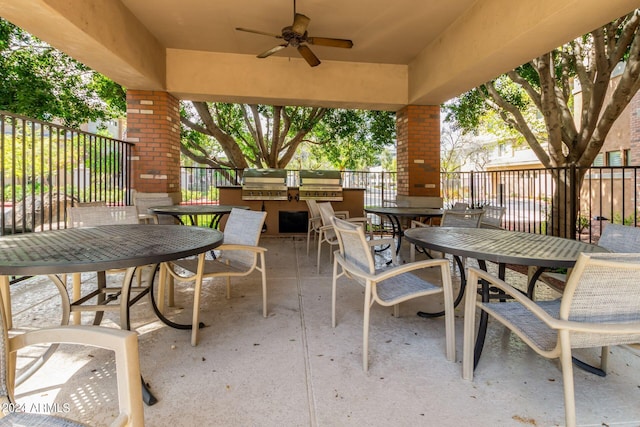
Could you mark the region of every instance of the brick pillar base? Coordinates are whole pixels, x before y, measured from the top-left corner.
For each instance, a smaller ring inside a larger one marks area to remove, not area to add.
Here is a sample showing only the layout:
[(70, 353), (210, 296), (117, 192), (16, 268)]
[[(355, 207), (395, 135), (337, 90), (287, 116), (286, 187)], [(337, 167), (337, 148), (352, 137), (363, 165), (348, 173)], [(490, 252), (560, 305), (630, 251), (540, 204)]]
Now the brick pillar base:
[(427, 196), (440, 197), (440, 106), (425, 106), (409, 105), (400, 110), (396, 114), (397, 144), (397, 195), (412, 196)]
[(179, 101), (167, 92), (155, 91), (127, 90), (127, 141), (135, 143), (133, 151), (133, 173), (132, 186), (135, 191), (141, 193), (164, 193), (172, 195), (177, 202), (180, 198), (180, 126)]

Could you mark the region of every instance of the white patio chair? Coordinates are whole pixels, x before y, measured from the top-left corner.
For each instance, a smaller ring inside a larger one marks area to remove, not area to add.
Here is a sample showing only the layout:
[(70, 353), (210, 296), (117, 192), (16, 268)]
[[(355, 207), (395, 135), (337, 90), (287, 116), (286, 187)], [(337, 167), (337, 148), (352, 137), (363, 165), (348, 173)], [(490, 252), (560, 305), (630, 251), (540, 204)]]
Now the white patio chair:
[(482, 209), (484, 210), (484, 214), (481, 218), (480, 225), (481, 228), (502, 228), (502, 221), (506, 211), (506, 207), (484, 206)]
[(561, 300), (537, 302), (532, 301), (516, 289), (492, 275), (476, 268), (469, 268), (468, 283), (474, 284), (481, 280), (485, 280), (513, 298), (514, 302), (483, 302), (477, 299), (477, 292), (467, 292), (465, 296), (463, 378), (473, 380), (476, 308), (486, 312), (517, 335), (528, 345), (543, 357), (560, 359), (563, 377), (566, 425), (576, 426), (575, 403), (572, 360), (572, 348), (582, 348), (603, 347), (601, 354), (601, 370), (606, 371), (608, 346), (640, 342), (640, 301), (638, 289), (638, 278), (640, 274), (640, 254), (593, 253), (588, 255), (583, 253), (579, 257)]
[[(65, 326), (35, 330), (9, 337), (6, 328), (4, 309), (0, 315), (0, 401), (8, 405), (15, 404), (14, 393), (16, 352), (26, 347), (60, 343), (85, 345), (114, 351), (118, 393), (119, 413), (111, 425), (136, 427), (144, 426), (144, 418), (140, 374), (137, 333), (133, 332), (93, 326)], [(82, 424), (52, 415), (4, 410), (0, 414), (0, 425), (5, 426), (53, 427), (57, 426), (66, 427), (81, 426)], [(5, 307), (0, 294), (0, 308)], [(69, 402), (73, 401), (74, 397), (69, 396)]]
[[(80, 206), (68, 207), (67, 212), (67, 226), (73, 228), (120, 224), (139, 224), (138, 212), (134, 206), (106, 206), (99, 204), (84, 204)], [(81, 294), (81, 273), (73, 273), (72, 278), (72, 298), (74, 302), (71, 306), (73, 324), (80, 324), (81, 320), (80, 316), (82, 311), (96, 311), (96, 317), (93, 324), (99, 324), (102, 318), (102, 312), (120, 310), (119, 306), (108, 304), (112, 298), (106, 298), (107, 295), (119, 295), (121, 288), (117, 287), (100, 287), (84, 297)], [(130, 288), (132, 293), (138, 294), (127, 303), (129, 307), (139, 300), (145, 294), (149, 291), (149, 286), (142, 286), (142, 271), (140, 267), (136, 270), (137, 280), (137, 285)], [(120, 319), (120, 326), (125, 329), (129, 328), (128, 307), (126, 317)], [(98, 298), (97, 303), (92, 305), (85, 303), (94, 297)], [(121, 273), (126, 270), (116, 269), (107, 271), (107, 273)]]
[(162, 206), (171, 206), (175, 204), (170, 196), (159, 197), (142, 197), (139, 195), (134, 196), (134, 204), (137, 210), (140, 223), (167, 224), (176, 224), (175, 218), (170, 215), (160, 215), (149, 213), (148, 208)]
[[(316, 239), (320, 234), (320, 229), (322, 226), (322, 220), (319, 208), (317, 202), (314, 200), (306, 200), (309, 212), (308, 226), (307, 239), (307, 255), (309, 255), (310, 241), (311, 234), (313, 233), (313, 239), (315, 244)], [(350, 217), (348, 216), (350, 215), (349, 211), (334, 211), (334, 215), (339, 218), (345, 219)]]
[[(320, 214), (322, 225), (319, 230), (317, 257), (317, 273), (320, 274), (320, 264), (322, 243), (327, 243), (330, 247), (338, 245), (338, 241), (331, 222), (331, 217), (337, 217), (343, 212), (337, 211), (339, 212), (334, 211), (330, 202), (316, 203)], [(365, 217), (360, 217), (350, 218), (347, 214), (345, 220), (351, 222), (361, 224), (369, 230), (370, 237), (372, 238), (373, 236), (370, 225), (371, 221)], [(331, 260), (332, 252), (330, 249), (330, 262)]]
[[(446, 358), (455, 362), (454, 306), (449, 261), (443, 259), (423, 261), (396, 266), (383, 270), (376, 270), (374, 260), (370, 250), (370, 243), (366, 239), (363, 226), (333, 217), (332, 223), (338, 239), (340, 249), (334, 256), (332, 291), (332, 326), (336, 327), (336, 307), (337, 279), (344, 276), (354, 280), (365, 288), (364, 303), (363, 338), (363, 369), (368, 371), (368, 343), (370, 311), (374, 302), (384, 306), (394, 306), (394, 316), (399, 317), (399, 304), (410, 299), (429, 295), (444, 294), (446, 350)], [(433, 284), (411, 273), (416, 270), (434, 267), (440, 268), (440, 285)]]
[(231, 298), (231, 290), (230, 277), (236, 277), (247, 276), (257, 269), (262, 275), (263, 316), (267, 318), (267, 290), (265, 256), (266, 249), (258, 245), (267, 213), (234, 208), (229, 215), (224, 230), (224, 243), (215, 250), (221, 253), (216, 259), (210, 260), (205, 259), (206, 253), (201, 254), (196, 257), (187, 258), (167, 263), (161, 264), (160, 281), (158, 300), (158, 308), (162, 313), (164, 306), (164, 297), (168, 274), (177, 282), (195, 282), (193, 307), (191, 344), (196, 347), (198, 340), (200, 298), (203, 279), (217, 277), (226, 277), (226, 297)]

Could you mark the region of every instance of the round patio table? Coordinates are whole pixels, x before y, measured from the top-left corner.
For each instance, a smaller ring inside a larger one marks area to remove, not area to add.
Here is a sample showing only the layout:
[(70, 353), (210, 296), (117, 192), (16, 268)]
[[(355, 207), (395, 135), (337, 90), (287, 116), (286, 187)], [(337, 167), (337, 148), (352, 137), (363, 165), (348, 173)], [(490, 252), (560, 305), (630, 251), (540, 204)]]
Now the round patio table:
[(189, 216), (192, 225), (198, 225), (198, 217), (204, 215), (211, 215), (212, 218), (209, 225), (210, 228), (218, 228), (220, 220), (225, 214), (229, 214), (233, 208), (246, 210), (250, 209), (249, 206), (219, 205), (208, 204), (194, 204), (190, 205), (176, 205), (152, 207), (148, 208), (148, 213), (157, 214), (171, 215), (177, 219), (180, 223), (184, 225), (184, 223), (181, 216)]
[[(458, 305), (462, 298), (466, 287), (466, 277), (461, 259), (465, 257), (477, 259), (481, 269), (486, 270), (486, 261), (490, 261), (498, 264), (498, 276), (504, 281), (506, 265), (511, 264), (538, 267), (527, 285), (527, 293), (531, 298), (536, 281), (545, 269), (554, 268), (573, 268), (580, 253), (609, 252), (600, 246), (574, 240), (546, 235), (495, 229), (446, 227), (421, 227), (407, 230), (405, 236), (409, 242), (426, 249), (452, 254), (461, 272), (460, 290), (454, 304)], [(482, 311), (475, 351), (475, 366), (481, 354), (485, 338), (488, 315)], [(486, 303), (491, 298), (500, 298), (500, 294), (490, 296), (488, 284), (482, 283), (482, 298)], [(444, 312), (434, 313), (418, 312), (421, 317), (441, 316)]]
[[(198, 254), (218, 247), (223, 241), (223, 235), (219, 230), (175, 225), (111, 225), (82, 228), (73, 228), (4, 236), (0, 236), (0, 290), (4, 298), (4, 310), (7, 329), (12, 328), (11, 301), (9, 287), (9, 276), (24, 276), (47, 275), (57, 287), (62, 297), (63, 315), (62, 323), (68, 323), (69, 313), (75, 302), (71, 302), (64, 282), (56, 275), (86, 272), (98, 272), (98, 288), (106, 286), (105, 270), (113, 269), (127, 269), (123, 283), (120, 307), (121, 327), (129, 329), (129, 306), (149, 292), (154, 310), (162, 320), (166, 320), (157, 309), (153, 296), (153, 276), (149, 279), (150, 287), (129, 301), (132, 281), (136, 267), (156, 264)], [(43, 364), (57, 347), (52, 345), (16, 382), (23, 381)], [(143, 380), (143, 398), (149, 406), (158, 400), (151, 394)], [(33, 292), (39, 292), (34, 286)]]

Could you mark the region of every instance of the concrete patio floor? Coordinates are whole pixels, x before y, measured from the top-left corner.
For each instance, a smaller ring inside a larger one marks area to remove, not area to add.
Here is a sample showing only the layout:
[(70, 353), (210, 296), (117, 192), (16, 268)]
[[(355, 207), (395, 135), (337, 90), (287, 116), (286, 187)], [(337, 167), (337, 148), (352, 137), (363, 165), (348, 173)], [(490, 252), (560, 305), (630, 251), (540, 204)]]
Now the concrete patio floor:
[[(157, 320), (146, 297), (132, 309), (132, 325), (139, 334), (141, 368), (144, 378), (160, 402), (144, 408), (147, 426), (440, 426), (552, 426), (564, 424), (562, 377), (558, 362), (541, 358), (501, 326), (490, 322), (487, 343), (472, 383), (461, 378), (462, 338), (462, 306), (456, 308), (456, 363), (447, 361), (444, 352), (444, 319), (423, 319), (414, 315), (418, 310), (437, 307), (439, 302), (426, 298), (401, 305), (401, 318), (393, 318), (391, 308), (373, 306), (370, 331), (369, 372), (362, 370), (362, 333), (363, 289), (346, 278), (339, 281), (337, 328), (331, 328), (331, 268), (325, 248), (321, 275), (316, 274), (315, 249), (307, 256), (305, 238), (263, 238), (261, 244), (267, 248), (269, 317), (262, 318), (260, 274), (233, 280), (233, 297), (227, 301), (222, 279), (205, 285), (201, 318), (208, 326), (200, 331), (200, 345), (190, 346), (190, 331), (174, 330)], [(67, 345), (61, 346), (43, 368), (17, 388), (17, 401), (28, 409), (43, 412), (54, 403), (70, 411), (59, 414), (97, 426), (107, 425), (118, 411), (113, 362), (110, 352)], [(602, 378), (574, 369), (578, 420), (579, 425), (640, 426), (640, 351), (626, 347), (612, 347), (607, 378)], [(59, 312), (57, 290), (43, 278), (35, 278), (12, 287), (14, 317), (17, 328), (55, 324)], [(191, 314), (191, 289), (178, 288), (176, 308), (171, 310), (172, 318), (187, 322)], [(596, 363), (598, 350), (580, 351), (581, 358)], [(108, 313), (102, 325), (117, 327), (117, 316)], [(525, 283), (522, 275), (509, 271), (508, 280)], [(34, 352), (22, 355), (18, 363), (26, 363)], [(408, 244), (400, 255), (408, 260)]]

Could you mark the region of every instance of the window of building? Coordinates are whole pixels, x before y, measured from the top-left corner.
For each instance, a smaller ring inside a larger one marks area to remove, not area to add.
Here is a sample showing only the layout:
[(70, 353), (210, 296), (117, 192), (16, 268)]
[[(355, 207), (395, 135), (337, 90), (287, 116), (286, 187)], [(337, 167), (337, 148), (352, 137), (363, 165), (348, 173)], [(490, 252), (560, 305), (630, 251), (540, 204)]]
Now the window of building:
[(630, 149), (626, 149), (622, 151), (624, 155), (623, 158), (623, 162), (624, 166), (629, 166), (631, 165), (631, 161), (630, 157), (631, 157)]
[(621, 151), (612, 151), (606, 153), (607, 157), (607, 166), (621, 166), (623, 165), (622, 160), (622, 155)]

